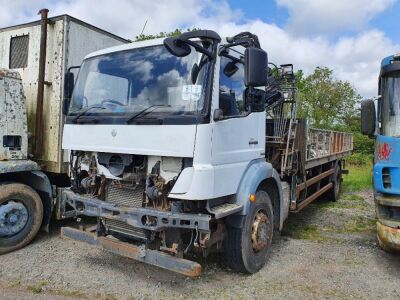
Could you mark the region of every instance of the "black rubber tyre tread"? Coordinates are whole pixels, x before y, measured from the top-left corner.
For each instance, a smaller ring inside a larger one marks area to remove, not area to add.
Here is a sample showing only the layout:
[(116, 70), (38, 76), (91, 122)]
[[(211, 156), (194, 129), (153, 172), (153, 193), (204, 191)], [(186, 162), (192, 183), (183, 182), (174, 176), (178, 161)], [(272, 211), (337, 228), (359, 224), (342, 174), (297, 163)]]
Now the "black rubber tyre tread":
[(334, 202), (338, 201), (340, 199), (341, 183), (342, 179), (341, 174), (341, 168), (339, 164), (335, 167), (335, 170), (334, 177), (332, 182), (333, 184), (332, 188), (327, 191), (326, 194), (327, 199)]
[(252, 225), (254, 217), (258, 209), (262, 208), (266, 210), (268, 215), (270, 224), (273, 226), (273, 210), (271, 201), (269, 196), (266, 191), (259, 190), (256, 194), (256, 201), (254, 205), (252, 205), (249, 213), (244, 224), (243, 228), (238, 228), (227, 226), (227, 236), (224, 242), (224, 255), (226, 264), (235, 271), (243, 273), (252, 274), (260, 270), (266, 262), (273, 236), (273, 227), (271, 230), (271, 234), (269, 244), (265, 250), (264, 248), (262, 255), (254, 255), (252, 251), (251, 245), (245, 243), (244, 240), (249, 238), (248, 234), (249, 230), (251, 236)]
[(43, 203), (38, 193), (30, 187), (26, 185), (18, 183), (8, 183), (0, 185), (0, 204), (9, 200), (18, 200), (23, 203), (27, 207), (29, 216), (27, 224), (22, 231), (12, 237), (4, 238), (0, 238), (0, 255), (19, 249), (27, 245), (34, 239), (40, 228), (43, 220)]

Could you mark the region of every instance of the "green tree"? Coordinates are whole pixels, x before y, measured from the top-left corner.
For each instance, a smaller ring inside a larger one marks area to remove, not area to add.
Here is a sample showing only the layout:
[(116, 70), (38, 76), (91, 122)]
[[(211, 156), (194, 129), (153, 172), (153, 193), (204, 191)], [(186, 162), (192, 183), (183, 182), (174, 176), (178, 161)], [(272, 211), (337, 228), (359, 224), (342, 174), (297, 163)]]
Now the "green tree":
[[(152, 34), (149, 35), (141, 34), (135, 37), (135, 41), (141, 41), (159, 38), (174, 37), (178, 36), (184, 32), (182, 29), (175, 29), (174, 31), (168, 32), (161, 32), (157, 34), (152, 35)], [(197, 28), (189, 28), (186, 30), (187, 32), (191, 31), (200, 30)]]
[[(299, 95), (298, 113), (300, 117), (304, 117), (310, 120), (312, 126), (320, 128), (333, 129), (340, 127), (354, 127), (354, 121), (357, 117), (358, 113), (356, 106), (362, 99), (353, 86), (349, 82), (336, 79), (333, 75), (333, 71), (325, 67), (317, 67), (311, 75), (305, 77), (301, 71), (297, 71), (297, 84)], [(353, 131), (353, 128), (348, 128), (348, 131)]]
[(359, 104), (362, 98), (355, 89), (349, 82), (336, 79), (333, 74), (333, 71), (325, 67), (317, 67), (312, 74), (305, 76), (301, 70), (296, 72), (296, 83), (299, 95), (298, 108), (298, 116), (308, 119), (312, 127), (352, 132), (354, 137), (354, 148), (357, 153), (369, 155), (373, 153), (374, 145), (374, 141), (365, 136), (360, 133), (360, 115)]

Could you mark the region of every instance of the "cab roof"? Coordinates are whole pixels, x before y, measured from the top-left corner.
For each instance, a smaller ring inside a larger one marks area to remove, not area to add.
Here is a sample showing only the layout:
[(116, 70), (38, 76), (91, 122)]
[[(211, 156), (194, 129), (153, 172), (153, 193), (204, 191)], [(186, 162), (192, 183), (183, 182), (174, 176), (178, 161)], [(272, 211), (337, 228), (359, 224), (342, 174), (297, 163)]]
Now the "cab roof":
[(398, 54), (391, 55), (384, 58), (381, 63), (381, 67), (383, 67), (389, 65), (394, 61), (392, 60), (396, 60), (396, 61), (400, 60), (400, 53), (396, 53)]
[(162, 45), (164, 40), (164, 38), (160, 38), (156, 39), (147, 40), (143, 41), (133, 42), (126, 44), (120, 45), (107, 48), (96, 51), (89, 54), (84, 58), (85, 60), (89, 58), (97, 56), (106, 54), (111, 53), (128, 50), (138, 48), (148, 47), (151, 46)]

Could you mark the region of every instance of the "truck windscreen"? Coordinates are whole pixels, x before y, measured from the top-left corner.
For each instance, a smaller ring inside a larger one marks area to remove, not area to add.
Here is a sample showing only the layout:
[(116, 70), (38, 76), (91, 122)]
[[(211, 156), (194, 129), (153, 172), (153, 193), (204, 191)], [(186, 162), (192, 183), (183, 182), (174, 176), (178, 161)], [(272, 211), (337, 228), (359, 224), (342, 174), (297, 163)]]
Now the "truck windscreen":
[(382, 102), (382, 134), (386, 136), (400, 137), (400, 72), (395, 74), (391, 74), (387, 76), (382, 78), (381, 84)]
[(129, 124), (147, 116), (156, 119), (174, 116), (180, 118), (187, 116), (192, 118), (201, 113), (204, 107), (209, 65), (208, 58), (192, 49), (190, 55), (183, 57), (177, 57), (170, 54), (162, 45), (143, 48), (138, 48), (102, 55), (87, 59), (83, 64), (72, 96), (68, 120), (76, 121), (79, 117), (81, 123), (86, 117), (95, 118), (98, 123)]

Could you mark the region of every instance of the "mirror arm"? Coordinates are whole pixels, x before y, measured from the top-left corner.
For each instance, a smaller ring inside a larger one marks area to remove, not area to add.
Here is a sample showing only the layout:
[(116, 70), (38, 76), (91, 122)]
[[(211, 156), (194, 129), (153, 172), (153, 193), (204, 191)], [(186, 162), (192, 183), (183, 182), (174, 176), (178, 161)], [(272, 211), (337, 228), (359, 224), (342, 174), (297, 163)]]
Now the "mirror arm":
[(230, 55), (224, 52), (220, 52), (219, 55), (230, 59), (236, 63), (240, 63), (244, 64), (244, 60)]
[(186, 44), (193, 46), (197, 51), (206, 55), (211, 59), (214, 59), (215, 57), (212, 52), (209, 51), (201, 46), (197, 43), (194, 42), (190, 40), (182, 40), (180, 39), (178, 40)]

